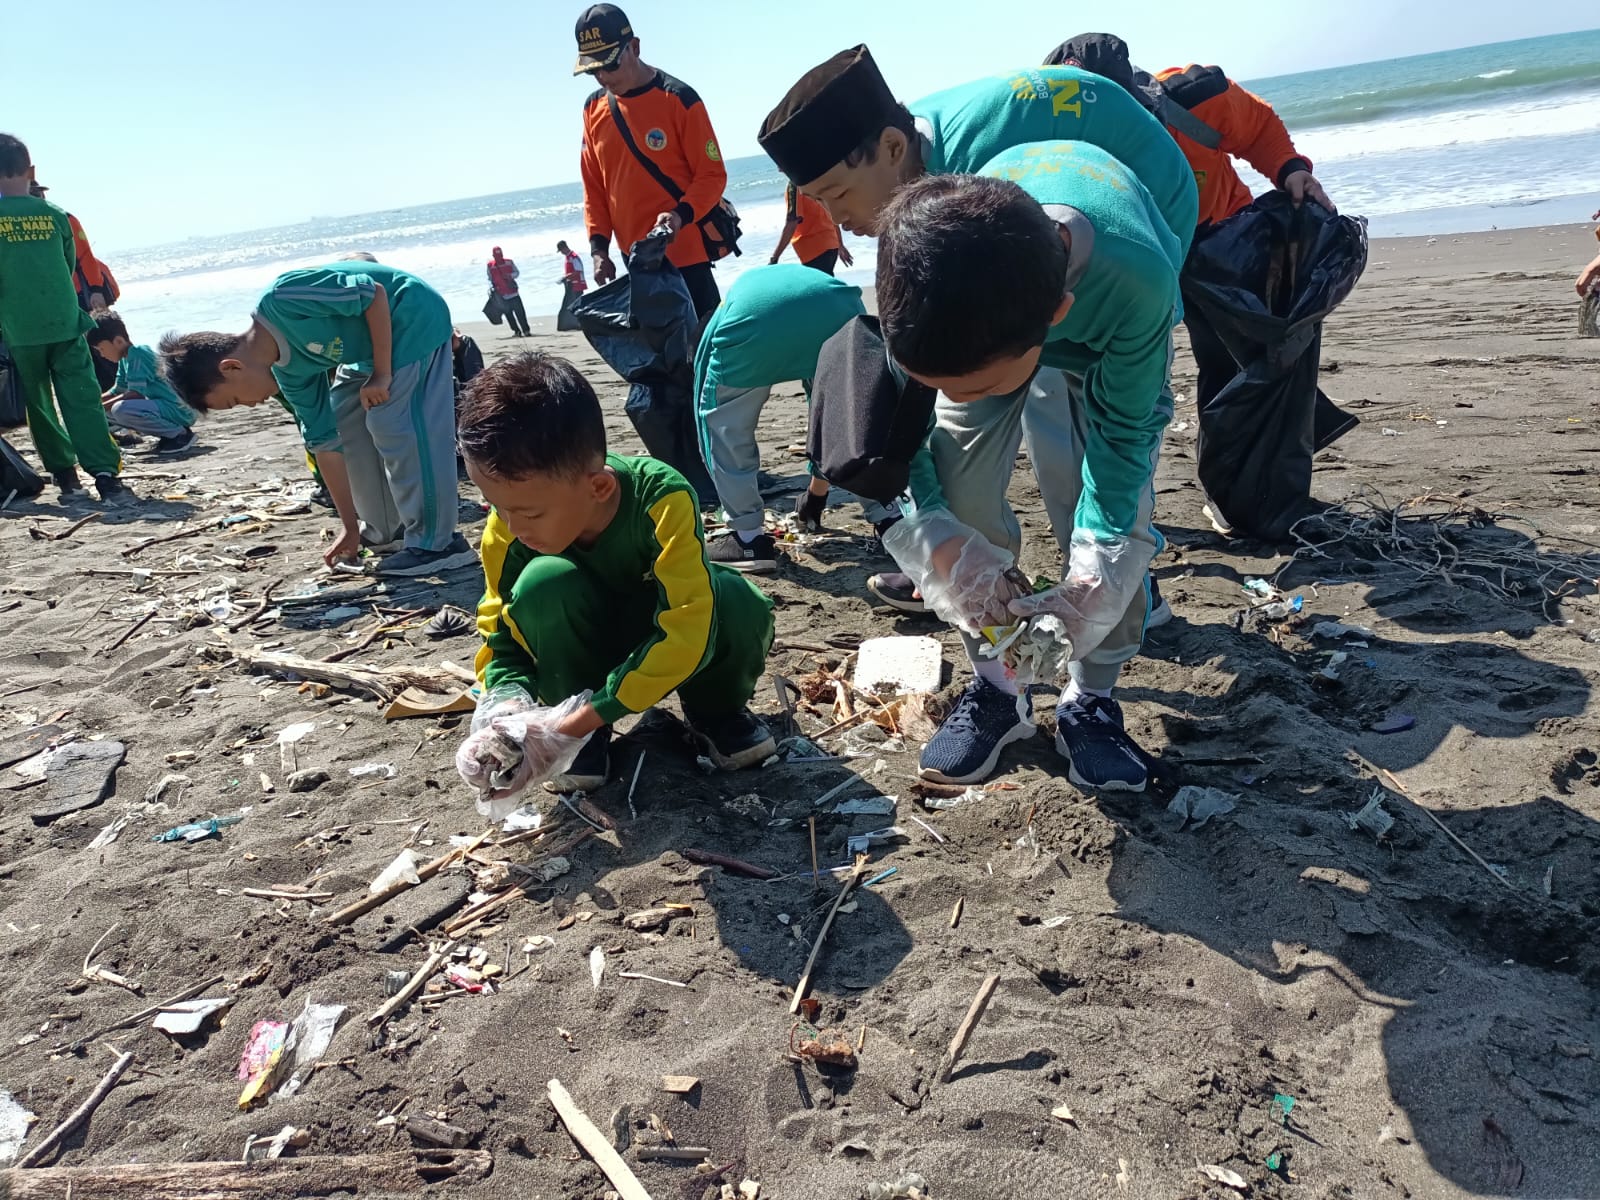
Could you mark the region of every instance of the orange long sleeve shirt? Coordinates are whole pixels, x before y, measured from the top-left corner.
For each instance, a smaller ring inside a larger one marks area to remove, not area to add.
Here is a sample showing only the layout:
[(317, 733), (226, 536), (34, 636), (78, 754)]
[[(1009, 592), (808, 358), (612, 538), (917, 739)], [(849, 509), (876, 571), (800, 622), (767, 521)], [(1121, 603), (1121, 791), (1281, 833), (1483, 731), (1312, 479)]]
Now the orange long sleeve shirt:
[(581, 167), (586, 228), (594, 250), (598, 241), (614, 242), (623, 254), (652, 229), (661, 213), (676, 209), (684, 224), (666, 255), (679, 268), (709, 261), (704, 242), (695, 222), (705, 217), (723, 197), (728, 174), (706, 108), (692, 88), (660, 70), (645, 88), (616, 97), (617, 106), (639, 150), (684, 191), (682, 202), (675, 201), (629, 149), (612, 118), (605, 89), (598, 90), (585, 103)]
[(1168, 128), (1193, 169), (1199, 191), (1199, 224), (1220, 221), (1252, 203), (1252, 195), (1230, 160), (1238, 156), (1279, 186), (1291, 166), (1312, 170), (1310, 161), (1297, 151), (1284, 124), (1269, 104), (1227, 78), (1219, 67), (1191, 65), (1185, 69), (1171, 68), (1156, 75), (1170, 99), (1219, 132), (1222, 141), (1215, 149), (1204, 147), (1176, 129)]

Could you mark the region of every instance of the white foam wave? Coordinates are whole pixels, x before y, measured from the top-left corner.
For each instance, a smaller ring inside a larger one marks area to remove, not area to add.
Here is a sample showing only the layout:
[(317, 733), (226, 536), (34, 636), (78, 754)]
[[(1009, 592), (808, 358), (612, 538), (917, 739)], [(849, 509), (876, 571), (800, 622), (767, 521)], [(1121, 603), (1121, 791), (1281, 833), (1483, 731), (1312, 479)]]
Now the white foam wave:
[(1600, 105), (1592, 95), (1551, 101), (1449, 111), (1430, 115), (1295, 132), (1296, 143), (1316, 162), (1337, 161), (1372, 155), (1508, 140), (1568, 135), (1600, 130)]
[(1491, 80), (1510, 76), (1516, 74), (1516, 68), (1507, 68), (1480, 74), (1474, 77), (1484, 80)]

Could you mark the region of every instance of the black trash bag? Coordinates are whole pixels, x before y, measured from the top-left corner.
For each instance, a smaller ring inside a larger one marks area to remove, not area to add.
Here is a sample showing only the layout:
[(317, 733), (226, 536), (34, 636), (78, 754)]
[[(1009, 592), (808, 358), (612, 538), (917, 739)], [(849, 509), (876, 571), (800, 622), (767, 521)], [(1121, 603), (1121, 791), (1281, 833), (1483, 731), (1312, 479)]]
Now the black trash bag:
[(23, 426), (26, 421), (26, 407), (19, 373), (14, 360), (4, 342), (0, 340), (0, 430), (7, 430)]
[(717, 494), (700, 452), (693, 402), (693, 339), (699, 323), (692, 300), (679, 272), (665, 257), (667, 242), (664, 236), (651, 235), (636, 243), (625, 260), (628, 273), (578, 298), (573, 307), (581, 328), (594, 350), (631, 386), (625, 410), (649, 454), (682, 473), (703, 501), (713, 501)]
[(17, 450), (0, 436), (0, 501), (6, 501), (10, 498), (31, 498), (40, 494), (44, 487), (43, 479), (32, 468)]
[(492, 324), (497, 326), (503, 323), (506, 310), (505, 302), (492, 287), (482, 311), (487, 320)]
[(1351, 293), (1367, 262), (1366, 220), (1332, 214), (1310, 200), (1297, 208), (1284, 193), (1275, 191), (1197, 236), (1181, 277), (1183, 305), (1201, 315), (1240, 367), (1239, 373), (1199, 412), (1198, 479), (1218, 517), (1240, 532), (1270, 540), (1282, 539), (1309, 507), (1313, 455), (1359, 423), (1324, 396), (1317, 385), (1322, 321)]
[(582, 328), (575, 311), (575, 306), (584, 294), (571, 287), (573, 285), (563, 282), (563, 297), (558, 311), (556, 328), (558, 332), (578, 331)]

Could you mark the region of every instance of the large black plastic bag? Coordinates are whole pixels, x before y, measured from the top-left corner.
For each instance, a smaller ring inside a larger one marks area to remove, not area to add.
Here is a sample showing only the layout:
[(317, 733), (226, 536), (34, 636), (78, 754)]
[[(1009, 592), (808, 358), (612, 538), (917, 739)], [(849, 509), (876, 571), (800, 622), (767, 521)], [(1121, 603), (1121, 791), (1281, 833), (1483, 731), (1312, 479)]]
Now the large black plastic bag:
[(606, 363), (631, 385), (625, 411), (650, 455), (667, 463), (684, 475), (704, 502), (715, 500), (716, 492), (700, 453), (693, 403), (693, 341), (698, 322), (693, 302), (677, 268), (665, 259), (666, 239), (654, 234), (636, 243), (626, 260), (628, 273), (579, 298), (573, 306), (584, 335)]
[(1197, 237), (1181, 277), (1183, 303), (1208, 323), (1240, 366), (1240, 372), (1201, 412), (1197, 454), (1200, 483), (1217, 514), (1241, 533), (1280, 540), (1308, 508), (1314, 454), (1358, 423), (1324, 396), (1317, 385), (1322, 321), (1350, 294), (1367, 262), (1365, 219), (1334, 215), (1309, 200), (1297, 209), (1283, 192), (1272, 192)]
[(21, 382), (14, 360), (4, 342), (0, 340), (0, 430), (6, 430), (22, 426), (26, 420), (26, 409)]
[(43, 490), (43, 480), (9, 442), (0, 436), (0, 503), (17, 497), (29, 498), (39, 495)]

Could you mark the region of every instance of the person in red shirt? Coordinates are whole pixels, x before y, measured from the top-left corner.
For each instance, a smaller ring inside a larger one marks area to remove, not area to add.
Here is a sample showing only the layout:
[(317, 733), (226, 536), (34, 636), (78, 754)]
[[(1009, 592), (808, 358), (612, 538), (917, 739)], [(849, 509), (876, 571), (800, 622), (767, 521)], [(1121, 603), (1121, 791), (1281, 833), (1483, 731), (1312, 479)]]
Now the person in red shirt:
[(557, 331), (575, 331), (581, 328), (573, 307), (587, 288), (582, 257), (572, 250), (565, 240), (557, 242), (557, 250), (563, 260), (563, 273), (560, 280), (563, 286), (563, 298), (558, 312)]
[[(597, 284), (606, 284), (618, 273), (609, 250), (614, 237), (622, 254), (654, 230), (664, 230), (673, 238), (666, 257), (680, 270), (699, 316), (704, 320), (720, 299), (705, 241), (697, 224), (709, 216), (722, 200), (728, 177), (715, 134), (703, 104), (691, 86), (641, 61), (639, 43), (623, 10), (611, 4), (594, 4), (582, 14), (576, 26), (579, 54), (574, 74), (591, 74), (602, 86), (585, 101), (581, 173), (584, 192), (584, 213)], [(670, 181), (677, 195), (667, 189), (655, 173)]]
[(517, 282), (520, 272), (514, 261), (505, 257), (501, 248), (497, 246), (492, 249), (492, 258), (487, 264), (487, 276), (496, 295), (500, 300), (513, 337), (524, 337), (531, 336), (523, 301), (520, 296)]
[(791, 181), (786, 187), (786, 222), (770, 261), (773, 265), (779, 262), (785, 249), (792, 243), (802, 264), (832, 275), (836, 264), (842, 261), (847, 268), (853, 265), (853, 258), (843, 244), (841, 231), (822, 203), (800, 192)]
[[(1229, 79), (1220, 67), (1192, 65), (1164, 70), (1153, 76), (1132, 66), (1126, 42), (1112, 34), (1094, 33), (1076, 35), (1050, 52), (1043, 65), (1074, 65), (1108, 78), (1136, 97), (1161, 121), (1182, 150), (1195, 176), (1199, 194), (1198, 244), (1209, 228), (1249, 206), (1254, 198), (1232, 162), (1241, 158), (1299, 203), (1309, 200), (1335, 213), (1335, 206), (1313, 173), (1313, 163), (1297, 150), (1287, 129), (1270, 104)], [(1238, 365), (1210, 325), (1190, 306), (1183, 315), (1197, 369), (1196, 401), (1202, 411), (1238, 373)]]

